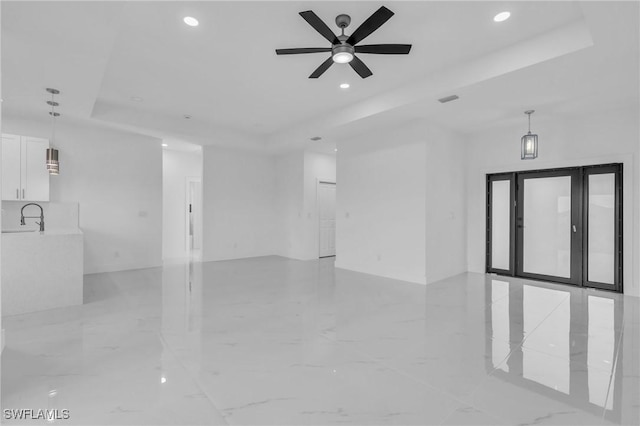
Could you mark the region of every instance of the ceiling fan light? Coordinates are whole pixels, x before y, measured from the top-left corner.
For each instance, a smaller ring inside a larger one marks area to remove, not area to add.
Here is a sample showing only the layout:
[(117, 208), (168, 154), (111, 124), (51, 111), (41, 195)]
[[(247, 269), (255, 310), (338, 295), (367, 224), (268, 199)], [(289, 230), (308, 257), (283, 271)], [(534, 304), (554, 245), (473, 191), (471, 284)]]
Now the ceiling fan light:
[(340, 51), (335, 53), (334, 53), (332, 57), (334, 62), (343, 64), (344, 63), (348, 63), (352, 61), (354, 56), (351, 52), (345, 51)]

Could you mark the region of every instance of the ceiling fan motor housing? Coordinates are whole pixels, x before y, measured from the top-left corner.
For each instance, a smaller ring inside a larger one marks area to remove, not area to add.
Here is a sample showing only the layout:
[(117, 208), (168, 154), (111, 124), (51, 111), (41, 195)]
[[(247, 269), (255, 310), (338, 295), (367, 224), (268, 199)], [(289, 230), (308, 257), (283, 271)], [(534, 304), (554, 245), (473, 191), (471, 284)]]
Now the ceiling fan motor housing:
[(336, 55), (343, 54), (350, 54), (352, 59), (354, 54), (355, 50), (353, 46), (350, 45), (343, 42), (345, 44), (334, 45), (332, 49), (332, 55), (337, 62), (343, 62), (335, 59)]

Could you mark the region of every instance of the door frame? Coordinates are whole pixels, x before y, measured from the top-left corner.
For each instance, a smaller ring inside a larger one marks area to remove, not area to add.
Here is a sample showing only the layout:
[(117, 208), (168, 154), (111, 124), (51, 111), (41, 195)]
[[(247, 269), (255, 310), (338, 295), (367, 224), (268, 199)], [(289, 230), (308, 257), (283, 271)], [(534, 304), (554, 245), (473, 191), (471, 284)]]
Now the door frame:
[[(486, 219), (485, 272), (500, 275), (518, 277), (549, 282), (554, 282), (623, 293), (623, 213), (623, 162), (613, 163), (508, 172), (486, 173)], [(523, 206), (523, 193), (518, 186), (527, 175), (566, 176), (568, 172), (572, 173), (572, 224), (576, 224), (577, 231), (572, 236), (571, 254), (572, 260), (570, 279), (529, 273), (519, 273), (522, 263), (522, 251), (520, 247), (523, 235), (522, 229), (517, 227), (518, 210)], [(615, 205), (614, 280), (613, 285), (587, 281), (588, 269), (588, 175), (614, 172), (615, 178)], [(511, 201), (514, 207), (510, 213), (510, 270), (491, 268), (491, 181), (511, 179), (507, 176), (512, 176), (516, 183), (511, 185)], [(576, 254), (580, 261), (575, 265)]]
[[(623, 245), (623, 204), (622, 189), (623, 163), (618, 164), (607, 164), (595, 166), (591, 166), (583, 172), (583, 199), (588, 200), (589, 182), (589, 175), (599, 174), (613, 173), (615, 177), (614, 184), (614, 215), (615, 219), (614, 230), (615, 239), (614, 244), (614, 291), (622, 293), (623, 261), (622, 251)], [(584, 205), (583, 218), (584, 233), (583, 246), (583, 271), (584, 283), (589, 287), (607, 290), (612, 290), (612, 285), (604, 284), (588, 281), (588, 258), (589, 254), (588, 250), (589, 232), (588, 222), (589, 218), (589, 206), (586, 202)]]
[[(582, 282), (582, 225), (581, 220), (582, 216), (583, 194), (581, 190), (581, 173), (580, 168), (569, 168), (565, 169), (560, 169), (519, 172), (516, 177), (517, 182), (516, 187), (517, 196), (516, 209), (516, 265), (515, 274), (519, 277), (556, 282), (580, 286)], [(564, 177), (571, 176), (571, 225), (576, 228), (571, 234), (570, 249), (570, 278), (533, 273), (524, 271), (524, 227), (522, 223), (524, 211), (524, 192), (523, 188), (525, 179), (540, 178)]]
[(316, 178), (316, 208), (317, 224), (316, 228), (317, 242), (317, 247), (318, 253), (317, 251), (318, 258), (329, 257), (334, 257), (337, 255), (329, 256), (321, 256), (320, 237), (320, 225), (321, 227), (320, 211), (319, 188), (321, 184), (326, 184), (333, 185), (337, 188), (335, 179), (328, 179)]
[(510, 204), (511, 204), (509, 216), (510, 223), (508, 228), (512, 229), (515, 223), (516, 217), (515, 195), (516, 193), (516, 174), (512, 172), (502, 173), (487, 175), (486, 206), (487, 217), (486, 224), (486, 271), (489, 273), (495, 273), (505, 275), (514, 276), (515, 272), (515, 249), (516, 239), (515, 233), (510, 232), (509, 255), (509, 269), (492, 268), (492, 201), (492, 183), (495, 181), (503, 181), (508, 180), (510, 183)]

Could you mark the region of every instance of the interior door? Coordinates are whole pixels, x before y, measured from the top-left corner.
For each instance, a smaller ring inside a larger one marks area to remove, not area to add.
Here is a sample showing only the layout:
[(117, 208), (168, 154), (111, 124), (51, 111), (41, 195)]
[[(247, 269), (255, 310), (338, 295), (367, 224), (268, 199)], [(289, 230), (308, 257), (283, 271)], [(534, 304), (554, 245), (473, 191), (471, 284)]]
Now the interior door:
[(202, 247), (202, 199), (201, 201), (202, 186), (200, 177), (187, 177), (186, 180), (187, 184), (186, 188), (187, 198), (187, 221), (186, 226), (187, 250), (200, 250)]
[(192, 183), (192, 205), (194, 206), (193, 211), (193, 248), (198, 250), (202, 248), (202, 185), (200, 180)]
[(568, 284), (581, 285), (582, 281), (582, 208), (581, 175), (578, 169), (550, 171), (528, 172), (518, 173), (516, 228), (517, 249), (516, 275), (524, 277), (549, 280)]
[(318, 198), (319, 220), (319, 257), (324, 257), (335, 256), (336, 252), (335, 245), (336, 221), (335, 203), (336, 197), (336, 187), (335, 183), (320, 182), (318, 185)]

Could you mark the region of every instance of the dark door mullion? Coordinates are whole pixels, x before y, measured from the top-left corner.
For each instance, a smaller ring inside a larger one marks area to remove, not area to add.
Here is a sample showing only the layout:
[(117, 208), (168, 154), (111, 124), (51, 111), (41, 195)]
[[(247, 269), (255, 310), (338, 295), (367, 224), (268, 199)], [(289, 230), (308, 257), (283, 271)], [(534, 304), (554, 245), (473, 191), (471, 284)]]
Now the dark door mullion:
[(571, 172), (572, 181), (571, 188), (571, 222), (572, 229), (570, 270), (571, 268), (571, 281), (573, 285), (583, 286), (583, 272), (582, 268), (583, 260), (583, 246), (582, 242), (583, 230), (583, 199), (582, 180), (583, 170), (579, 169)]

